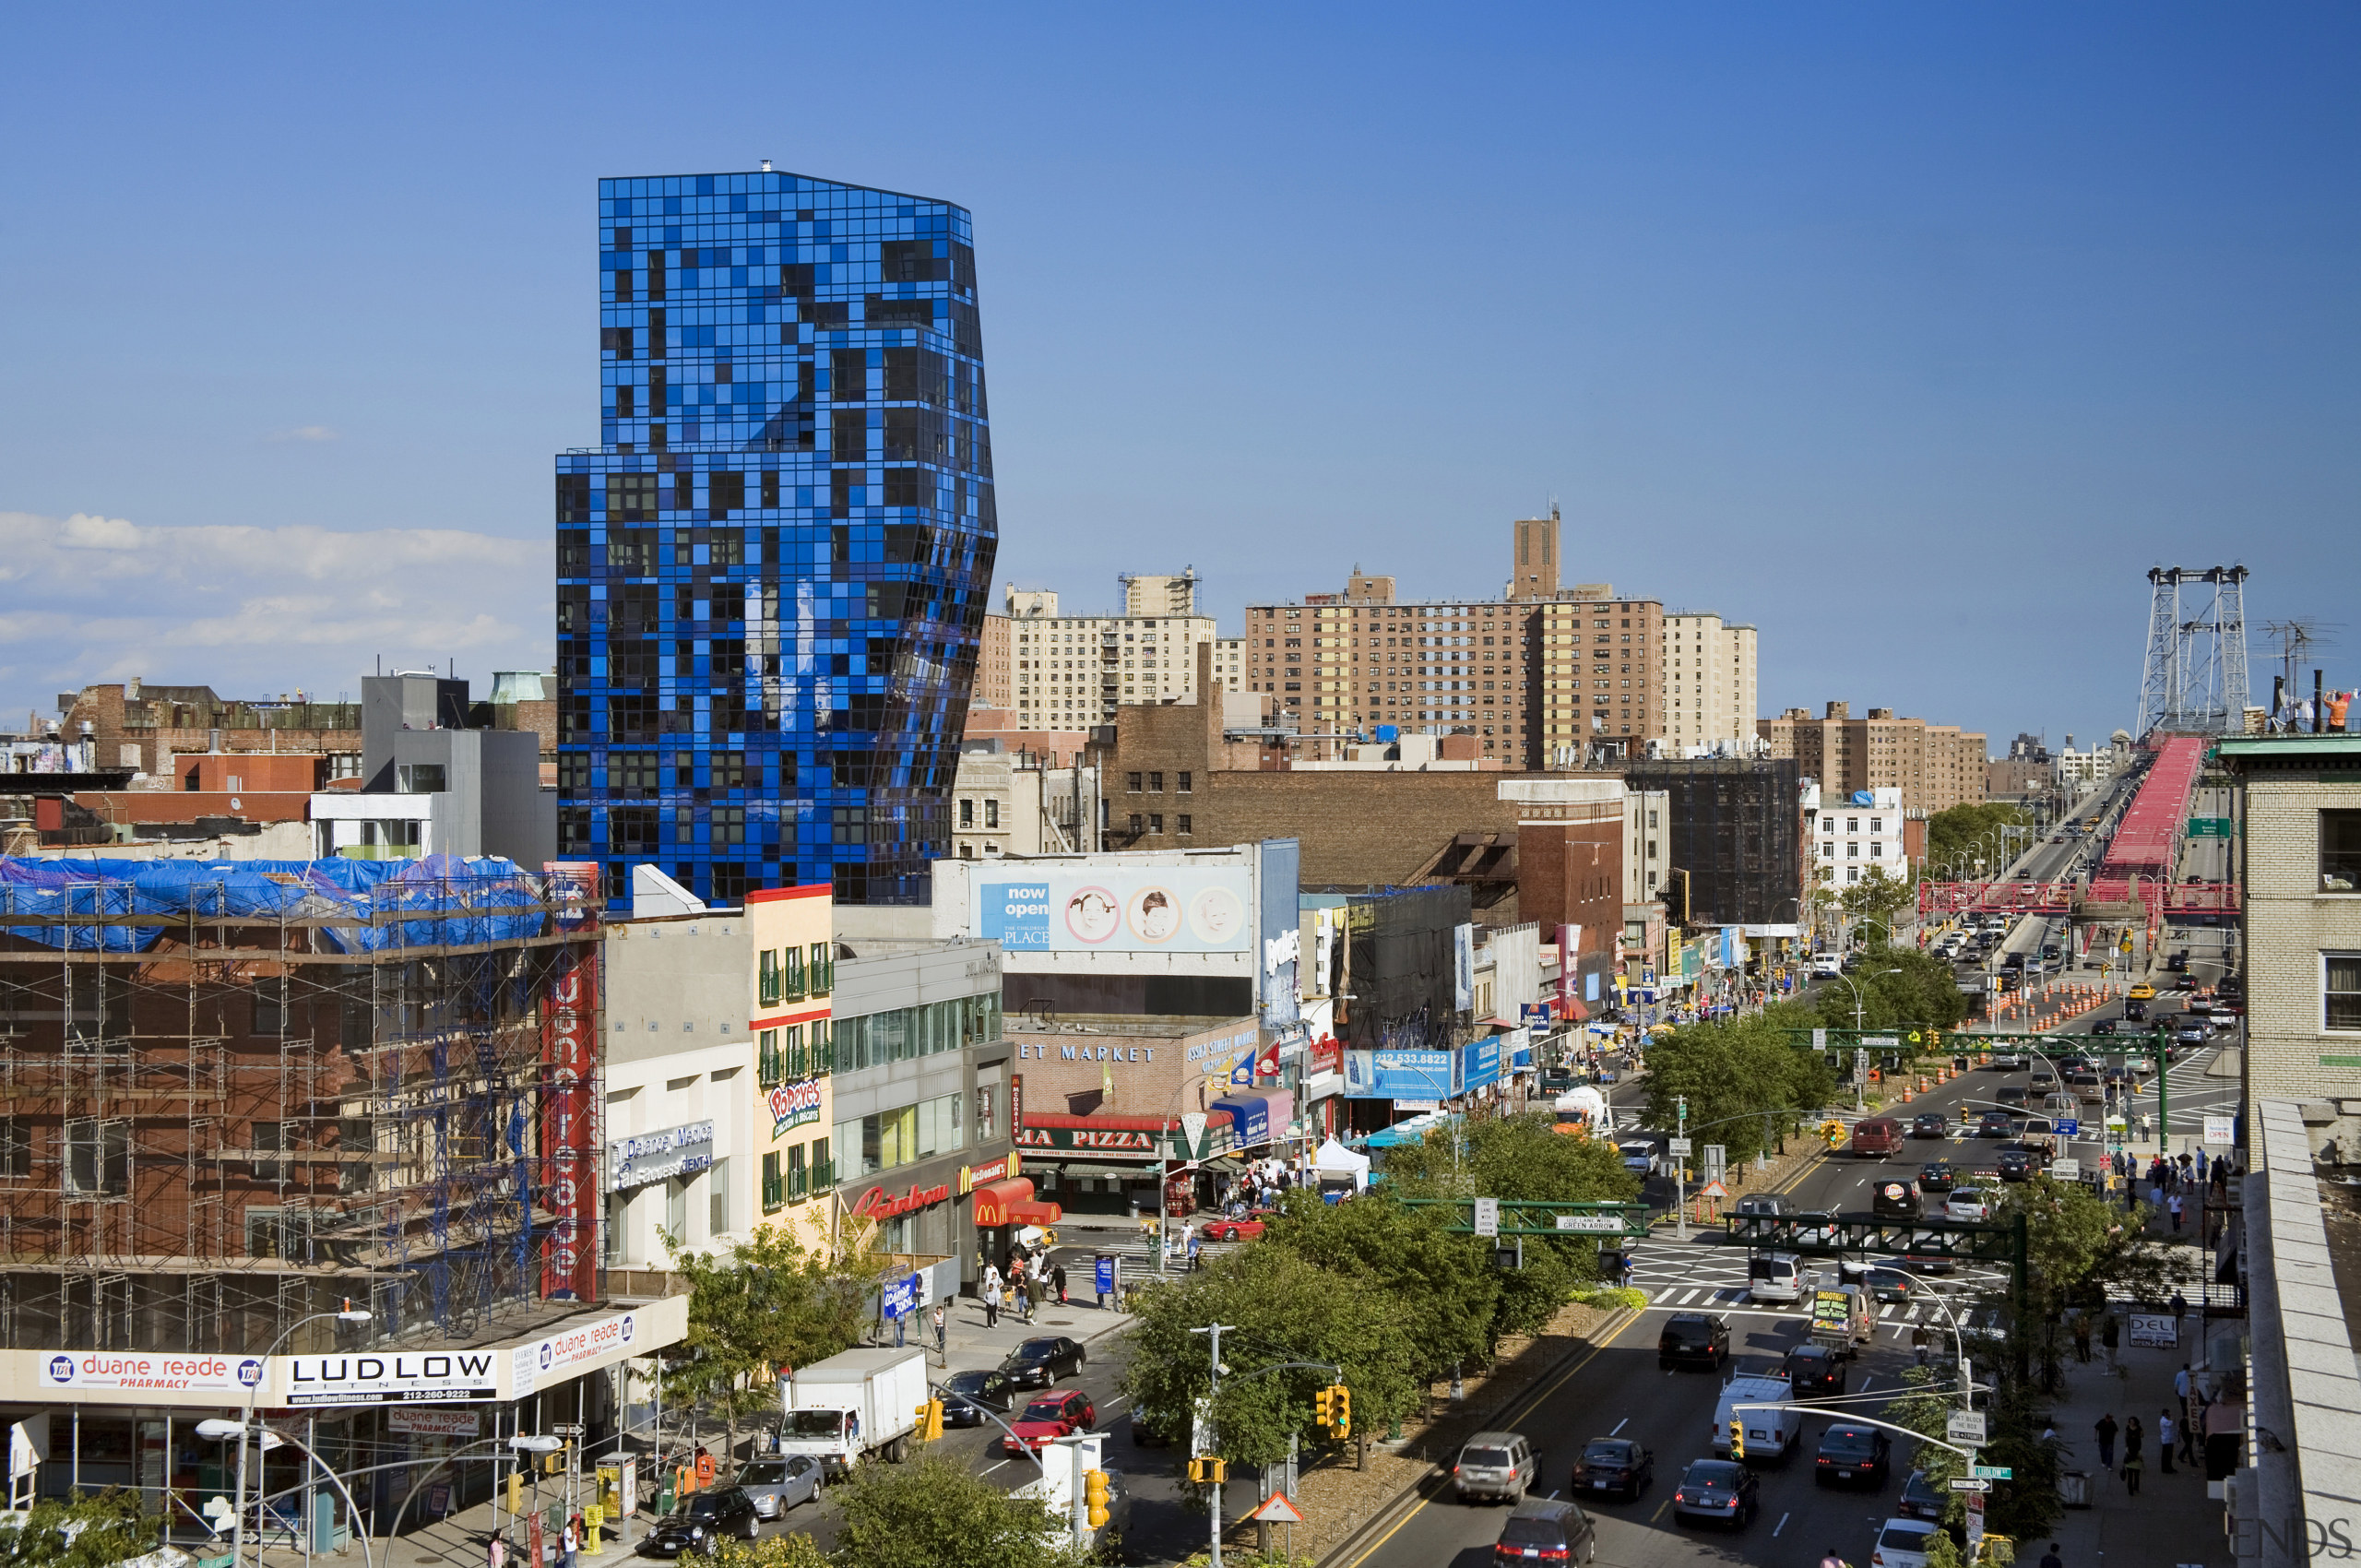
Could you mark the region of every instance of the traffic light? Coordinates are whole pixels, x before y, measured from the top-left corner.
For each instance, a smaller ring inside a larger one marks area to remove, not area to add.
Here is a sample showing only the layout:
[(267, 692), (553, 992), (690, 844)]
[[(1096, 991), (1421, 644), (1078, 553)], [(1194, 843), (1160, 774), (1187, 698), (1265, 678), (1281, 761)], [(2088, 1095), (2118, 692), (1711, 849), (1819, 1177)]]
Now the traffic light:
[(942, 1437), (943, 1427), (943, 1403), (939, 1399), (931, 1399), (916, 1407), (918, 1421), (917, 1436), (920, 1442), (937, 1441)]
[(1335, 1390), (1333, 1386), (1321, 1388), (1315, 1395), (1315, 1425), (1324, 1431), (1332, 1430), (1335, 1419)]
[(1087, 1526), (1093, 1529), (1104, 1528), (1109, 1518), (1109, 1482), (1107, 1473), (1098, 1469), (1091, 1469), (1085, 1474), (1085, 1494)]
[(1226, 1481), (1226, 1461), (1211, 1457), (1192, 1457), (1189, 1466), (1189, 1480), (1200, 1484), (1221, 1484)]
[(523, 1511), (524, 1479), (521, 1470), (511, 1470), (506, 1479), (507, 1501), (508, 1511), (512, 1515), (520, 1515)]
[(1734, 1416), (1728, 1423), (1730, 1457), (1735, 1461), (1742, 1461), (1745, 1457), (1743, 1420)]
[(1337, 1384), (1333, 1391), (1335, 1396), (1333, 1436), (1341, 1441), (1350, 1436), (1351, 1420), (1350, 1395), (1347, 1386)]

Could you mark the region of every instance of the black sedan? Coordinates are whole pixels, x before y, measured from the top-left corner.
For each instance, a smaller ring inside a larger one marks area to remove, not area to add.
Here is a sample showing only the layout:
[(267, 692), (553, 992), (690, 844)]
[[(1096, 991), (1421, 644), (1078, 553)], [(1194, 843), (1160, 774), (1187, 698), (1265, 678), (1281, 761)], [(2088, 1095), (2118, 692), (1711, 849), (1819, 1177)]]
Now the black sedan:
[(1955, 1182), (1955, 1173), (1952, 1163), (1947, 1160), (1931, 1160), (1921, 1166), (1917, 1181), (1922, 1193), (1947, 1193)]
[(1847, 1374), (1845, 1362), (1830, 1348), (1821, 1345), (1800, 1345), (1788, 1351), (1785, 1359), (1785, 1370), (1794, 1395), (1797, 1397), (1833, 1395), (1841, 1396), (1845, 1391)]
[(1815, 1482), (1820, 1485), (1857, 1485), (1882, 1491), (1891, 1465), (1891, 1440), (1881, 1430), (1841, 1421), (1832, 1424), (1824, 1433), (1815, 1458)]
[(1948, 1137), (1950, 1131), (1950, 1120), (1946, 1113), (1939, 1111), (1918, 1113), (1912, 1119), (1911, 1133), (1912, 1137), (1940, 1139)]
[(2009, 1138), (2014, 1136), (2016, 1123), (2009, 1111), (1996, 1110), (1984, 1112), (1980, 1119), (1977, 1133), (1979, 1138)]
[(1750, 1467), (1734, 1461), (1702, 1459), (1693, 1461), (1685, 1471), (1673, 1497), (1676, 1520), (1694, 1518), (1726, 1523), (1741, 1529), (1753, 1519), (1760, 1508), (1760, 1478)]
[(1004, 1417), (1012, 1404), (1012, 1381), (1006, 1373), (999, 1371), (970, 1371), (954, 1374), (945, 1382), (949, 1392), (943, 1398), (943, 1421), (946, 1426), (980, 1426), (988, 1423), (987, 1412)]
[(1631, 1440), (1600, 1437), (1592, 1439), (1576, 1460), (1572, 1471), (1571, 1491), (1574, 1494), (1595, 1496), (1605, 1494), (1634, 1501), (1654, 1480), (1654, 1458), (1652, 1451)]
[(1668, 1370), (1679, 1364), (1702, 1365), (1707, 1370), (1718, 1372), (1730, 1356), (1730, 1335), (1725, 1320), (1697, 1312), (1676, 1313), (1665, 1324), (1659, 1336), (1658, 1359), (1659, 1370)]
[(722, 1536), (733, 1535), (749, 1541), (758, 1538), (760, 1523), (754, 1501), (742, 1487), (731, 1486), (692, 1495), (662, 1519), (635, 1550), (638, 1555), (670, 1559), (694, 1552), (705, 1556), (716, 1555)]
[(1065, 1375), (1079, 1375), (1086, 1364), (1086, 1351), (1073, 1339), (1063, 1336), (1041, 1336), (1025, 1340), (1003, 1360), (1000, 1369), (1014, 1388), (1048, 1387)]
[(2047, 1167), (2047, 1159), (2036, 1150), (2022, 1146), (2014, 1146), (2000, 1150), (1996, 1161), (1999, 1177), (2003, 1182), (2019, 1182), (2027, 1181)]
[(2101, 1019), (2092, 1024), (2088, 1032), (2094, 1036), (2113, 1036), (2117, 1034), (2118, 1027), (2118, 1020), (2112, 1019)]

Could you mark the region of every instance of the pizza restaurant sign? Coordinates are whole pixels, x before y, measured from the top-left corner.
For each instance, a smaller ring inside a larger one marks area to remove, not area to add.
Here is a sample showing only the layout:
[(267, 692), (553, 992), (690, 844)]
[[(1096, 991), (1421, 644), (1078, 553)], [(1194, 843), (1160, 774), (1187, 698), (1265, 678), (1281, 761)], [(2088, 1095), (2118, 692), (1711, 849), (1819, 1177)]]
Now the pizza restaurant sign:
[(872, 1187), (857, 1201), (850, 1212), (855, 1218), (888, 1219), (938, 1203), (947, 1201), (952, 1195), (948, 1183), (928, 1187), (912, 1186), (901, 1195), (888, 1194), (883, 1187)]
[(1156, 1132), (1144, 1129), (1104, 1129), (1029, 1126), (1019, 1130), (1015, 1140), (1024, 1147), (1105, 1152), (1156, 1154), (1161, 1142)]

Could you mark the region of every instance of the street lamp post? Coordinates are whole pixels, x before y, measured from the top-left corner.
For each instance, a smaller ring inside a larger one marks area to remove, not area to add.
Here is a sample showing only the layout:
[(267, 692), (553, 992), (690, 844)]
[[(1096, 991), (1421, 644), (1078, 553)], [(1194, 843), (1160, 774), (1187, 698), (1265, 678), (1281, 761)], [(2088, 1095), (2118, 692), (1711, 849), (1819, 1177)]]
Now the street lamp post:
[[(1863, 1028), (1864, 1000), (1859, 983), (1839, 972), (1834, 978), (1847, 984), (1856, 997), (1856, 1051), (1864, 1049), (1857, 1043)], [(1865, 1111), (1865, 1076), (1857, 1073), (1857, 1116)], [(1903, 972), (1897, 968), (1875, 972), (1861, 978), (1869, 980)]]
[[(356, 1309), (348, 1305), (338, 1311), (309, 1314), (288, 1325), (263, 1354), (263, 1375), (267, 1376), (269, 1360), (295, 1331), (312, 1322), (332, 1320), (356, 1323), (370, 1322), (374, 1314), (368, 1308)], [(248, 1443), (243, 1435), (239, 1440), (235, 1486), (236, 1504), (232, 1532), (232, 1568), (243, 1568), (243, 1512), (246, 1485)], [(249, 1389), (243, 1419), (237, 1428), (242, 1435), (253, 1425), (255, 1406), (262, 1380), (259, 1376)], [(208, 1424), (225, 1427), (223, 1431), (208, 1435), (227, 1436), (226, 1422), (200, 1423), (200, 1431)], [(357, 1511), (352, 1520), (357, 1527), (360, 1522)], [(352, 1506), (348, 1493), (348, 1507)]]

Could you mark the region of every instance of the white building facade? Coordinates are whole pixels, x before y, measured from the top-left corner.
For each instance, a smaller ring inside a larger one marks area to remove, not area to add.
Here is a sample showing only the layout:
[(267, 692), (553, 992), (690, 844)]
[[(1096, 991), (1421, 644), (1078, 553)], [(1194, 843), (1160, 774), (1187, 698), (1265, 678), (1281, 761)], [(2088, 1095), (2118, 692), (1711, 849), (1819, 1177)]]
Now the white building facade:
[(1756, 730), (1758, 634), (1751, 624), (1726, 624), (1716, 612), (1685, 611), (1664, 614), (1662, 664), (1665, 695), (1663, 746), (1675, 756), (1710, 753), (1726, 746), (1733, 752), (1752, 752)]
[[(1003, 596), (1009, 623), (1011, 701), (1020, 720), (1037, 729), (1076, 729), (1113, 721), (1120, 706), (1159, 703), (1191, 696), (1195, 691), (1195, 645), (1218, 641), (1213, 617), (1153, 613), (1094, 616), (1063, 616), (1055, 591), (1010, 589)], [(1216, 662), (1217, 674), (1226, 676), (1237, 669), (1243, 644)]]
[(1904, 817), (1899, 787), (1880, 788), (1822, 797), (1816, 825), (1814, 859), (1819, 882), (1840, 888), (1862, 881), (1872, 868), (1882, 870), (1890, 878), (1906, 878), (1910, 872), (1904, 843)]

